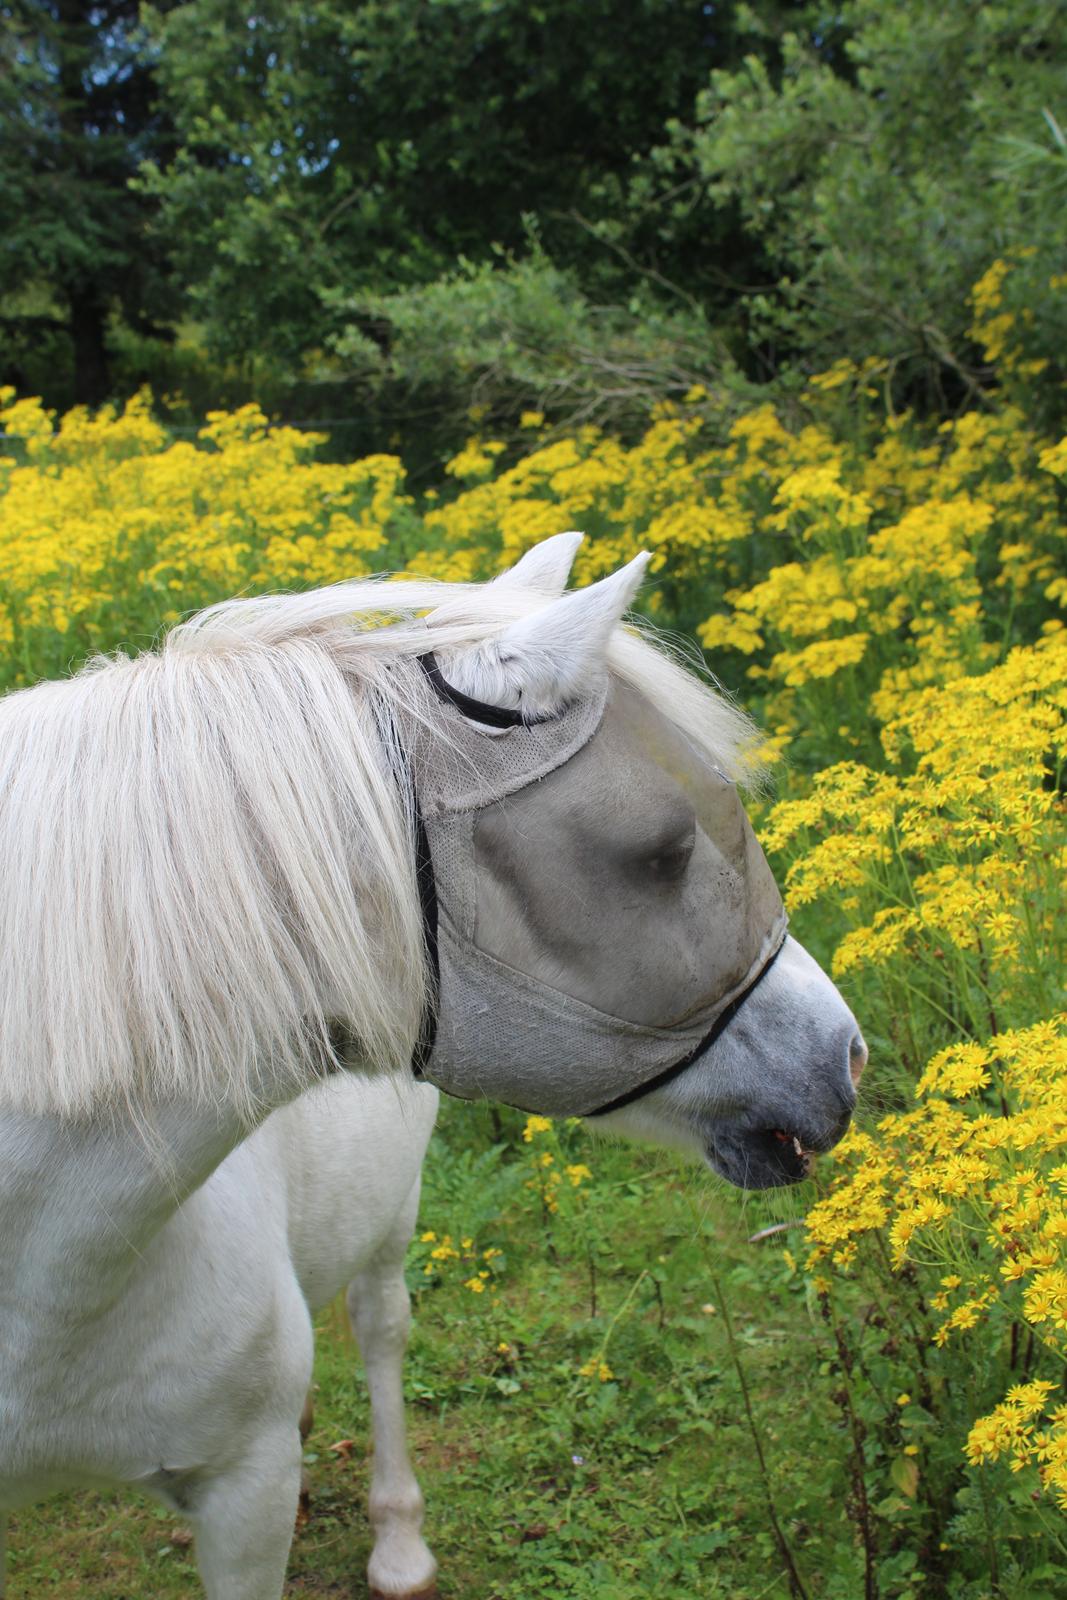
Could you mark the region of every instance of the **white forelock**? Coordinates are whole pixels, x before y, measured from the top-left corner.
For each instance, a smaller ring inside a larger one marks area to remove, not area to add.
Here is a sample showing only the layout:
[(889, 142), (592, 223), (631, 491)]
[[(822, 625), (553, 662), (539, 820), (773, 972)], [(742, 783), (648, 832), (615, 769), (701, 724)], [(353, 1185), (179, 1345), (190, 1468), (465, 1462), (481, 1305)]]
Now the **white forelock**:
[[(299, 594), (225, 602), (176, 627), (154, 653), (97, 659), (72, 678), (13, 693), (0, 703), (0, 1106), (70, 1115), (170, 1098), (234, 1105), (251, 1115), (262, 1102), (287, 1097), (331, 1061), (330, 1024), (341, 1023), (371, 1067), (398, 1068), (409, 1060), (425, 997), (423, 941), (401, 757), (383, 724), (392, 709), (410, 714), (420, 700), (419, 653), (475, 646), (545, 602), (545, 594), (503, 586), (367, 580)], [(617, 627), (607, 654), (613, 672), (641, 690), (724, 770), (736, 773), (752, 733), (744, 715), (647, 638)]]

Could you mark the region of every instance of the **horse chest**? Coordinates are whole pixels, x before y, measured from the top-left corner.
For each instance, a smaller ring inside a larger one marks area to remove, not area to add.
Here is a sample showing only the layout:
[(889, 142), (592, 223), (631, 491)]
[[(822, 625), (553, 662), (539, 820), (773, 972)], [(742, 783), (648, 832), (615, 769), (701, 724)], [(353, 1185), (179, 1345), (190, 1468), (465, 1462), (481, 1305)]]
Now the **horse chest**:
[(0, 1189), (0, 1508), (38, 1499), (65, 1487), (117, 1481), (142, 1483), (163, 1493), (168, 1483), (188, 1480), (278, 1394), (304, 1382), (311, 1357), (307, 1314), (282, 1242), (283, 1228), (262, 1205), (250, 1172), (238, 1171), (236, 1187), (213, 1179), (192, 1194), (164, 1225), (138, 1238), (139, 1195), (123, 1182), (108, 1187), (98, 1169), (79, 1185), (77, 1172), (56, 1171), (53, 1183), (29, 1183), (26, 1163), (12, 1163)]

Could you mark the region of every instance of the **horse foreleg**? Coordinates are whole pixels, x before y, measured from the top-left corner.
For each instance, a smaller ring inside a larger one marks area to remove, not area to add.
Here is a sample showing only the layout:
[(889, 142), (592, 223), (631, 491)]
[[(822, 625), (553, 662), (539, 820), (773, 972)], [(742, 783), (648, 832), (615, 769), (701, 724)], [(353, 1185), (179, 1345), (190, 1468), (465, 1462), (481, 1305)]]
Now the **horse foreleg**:
[(208, 1600), (281, 1600), (297, 1508), (301, 1474), (301, 1441), (297, 1426), (264, 1431), (240, 1463), (203, 1486), (186, 1509), (195, 1528), (197, 1561)]
[(403, 1256), (391, 1251), (383, 1254), (352, 1281), (347, 1296), (349, 1315), (365, 1366), (372, 1413), (374, 1452), (369, 1509), (375, 1540), (367, 1571), (372, 1600), (427, 1600), (435, 1594), (436, 1562), (421, 1536), (423, 1498), (408, 1458), (403, 1407), (402, 1366), (410, 1322), (410, 1302), (403, 1274)]

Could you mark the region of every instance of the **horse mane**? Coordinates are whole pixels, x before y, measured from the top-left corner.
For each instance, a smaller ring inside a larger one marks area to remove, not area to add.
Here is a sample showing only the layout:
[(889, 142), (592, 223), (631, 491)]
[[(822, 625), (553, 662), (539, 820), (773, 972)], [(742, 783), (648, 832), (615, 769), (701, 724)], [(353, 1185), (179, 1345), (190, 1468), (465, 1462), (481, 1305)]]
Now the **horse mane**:
[[(416, 716), (425, 699), (416, 658), (427, 650), (476, 644), (545, 601), (545, 595), (506, 586), (370, 579), (309, 592), (224, 602), (176, 626), (154, 651), (96, 658), (70, 678), (15, 692), (0, 703), (0, 1106), (33, 1114), (79, 1115), (173, 1099), (235, 1108), (249, 1118), (335, 1065), (334, 1026), (340, 1024), (369, 1068), (399, 1069), (409, 1061), (424, 1005), (427, 981), (404, 760), (391, 734), (393, 712)], [(744, 715), (652, 641), (618, 628), (609, 653), (612, 672), (643, 692), (719, 766), (736, 773), (752, 733)]]

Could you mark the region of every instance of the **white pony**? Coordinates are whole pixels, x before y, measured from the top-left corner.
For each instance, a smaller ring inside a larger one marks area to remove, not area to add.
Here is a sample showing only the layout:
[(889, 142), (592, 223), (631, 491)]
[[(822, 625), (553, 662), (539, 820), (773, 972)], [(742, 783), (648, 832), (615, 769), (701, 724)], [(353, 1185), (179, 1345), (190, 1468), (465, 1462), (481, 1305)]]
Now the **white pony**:
[[(557, 716), (604, 676), (726, 773), (735, 771), (748, 730), (743, 717), (665, 655), (618, 626), (645, 562), (561, 599), (577, 536), (560, 535), (490, 586), (361, 583), (216, 607), (174, 630), (158, 653), (96, 662), (70, 680), (17, 693), (0, 705), (0, 1515), (69, 1486), (123, 1482), (151, 1492), (192, 1519), (203, 1586), (212, 1600), (279, 1600), (301, 1480), (299, 1423), (313, 1358), (309, 1311), (345, 1287), (370, 1386), (374, 1432), (372, 1593), (397, 1599), (431, 1592), (436, 1567), (421, 1535), (422, 1501), (404, 1446), (400, 1366), (409, 1310), (401, 1269), (437, 1096), (408, 1069), (437, 1003), (410, 761), (402, 733), (442, 740), (418, 660), (432, 650), (459, 705), (522, 708), (523, 727)], [(585, 866), (596, 873), (596, 911), (567, 961), (551, 961), (551, 903), (507, 863), (508, 840), (490, 838), (482, 942), (501, 971), (571, 984), (565, 1004), (659, 1048), (700, 1009), (678, 999), (678, 951), (699, 940), (724, 872), (664, 763), (627, 751), (623, 713), (598, 757), (620, 770), (568, 873), (570, 931)], [(700, 1046), (600, 1118), (608, 1127), (699, 1151), (732, 1180), (759, 1185), (802, 1177), (809, 1150), (828, 1147), (846, 1126), (866, 1050), (845, 1002), (800, 946), (782, 937), (743, 992), (714, 998), (715, 1023)], [(617, 1002), (613, 931), (634, 926), (650, 937), (627, 940), (626, 995)], [(582, 821), (586, 791), (553, 812), (557, 843)], [(501, 734), (473, 717), (477, 738)], [(551, 782), (526, 792), (532, 807)]]

